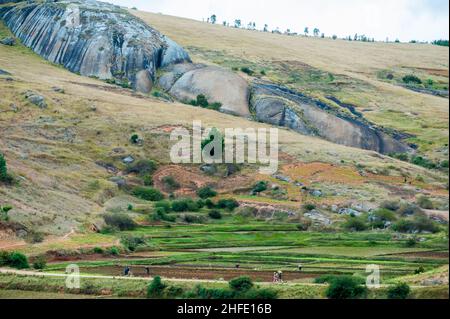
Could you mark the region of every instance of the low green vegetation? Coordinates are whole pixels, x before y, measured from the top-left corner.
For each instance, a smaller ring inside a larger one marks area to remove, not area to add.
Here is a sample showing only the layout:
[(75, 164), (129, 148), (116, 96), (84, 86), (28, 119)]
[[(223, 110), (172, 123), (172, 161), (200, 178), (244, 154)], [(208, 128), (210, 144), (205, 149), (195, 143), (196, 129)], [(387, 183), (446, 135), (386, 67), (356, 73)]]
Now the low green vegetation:
[(3, 155), (3, 154), (0, 153), (0, 183), (7, 183), (7, 184), (11, 183), (13, 179), (11, 175), (8, 173), (6, 160)]
[(6, 266), (18, 269), (25, 269), (30, 268), (27, 256), (19, 252), (14, 252), (0, 251), (0, 266)]
[(393, 286), (389, 287), (387, 294), (388, 298), (391, 299), (406, 299), (410, 296), (411, 290), (408, 284), (404, 283), (400, 283)]
[(126, 214), (122, 213), (109, 213), (111, 214), (107, 214), (103, 217), (108, 231), (121, 231), (134, 230), (137, 226), (137, 225), (133, 220), (133, 219)]
[(359, 281), (355, 278), (351, 276), (337, 276), (330, 281), (328, 289), (326, 290), (326, 294), (327, 298), (332, 299), (357, 299), (365, 297), (367, 294), (367, 289), (365, 286), (361, 285)]
[(218, 111), (222, 106), (223, 105), (219, 102), (210, 103), (206, 97), (205, 95), (201, 94), (196, 97), (196, 100), (191, 100), (188, 104), (195, 106), (199, 106), (200, 107)]
[(137, 197), (144, 200), (151, 201), (159, 201), (163, 199), (164, 199), (164, 195), (157, 189), (150, 187), (144, 187), (138, 186), (133, 189), (132, 194)]

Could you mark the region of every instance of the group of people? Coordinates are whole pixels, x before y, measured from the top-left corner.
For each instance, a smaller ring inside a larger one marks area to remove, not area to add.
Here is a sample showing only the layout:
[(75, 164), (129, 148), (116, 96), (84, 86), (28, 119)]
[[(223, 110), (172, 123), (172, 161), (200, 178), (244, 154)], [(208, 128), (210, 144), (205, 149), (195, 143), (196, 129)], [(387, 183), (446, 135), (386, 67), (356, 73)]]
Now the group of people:
[[(132, 277), (132, 273), (131, 268), (130, 266), (125, 266), (124, 270), (123, 271), (123, 275), (127, 277)], [(150, 276), (150, 267), (146, 266), (144, 268), (146, 272), (146, 275), (149, 276)]]

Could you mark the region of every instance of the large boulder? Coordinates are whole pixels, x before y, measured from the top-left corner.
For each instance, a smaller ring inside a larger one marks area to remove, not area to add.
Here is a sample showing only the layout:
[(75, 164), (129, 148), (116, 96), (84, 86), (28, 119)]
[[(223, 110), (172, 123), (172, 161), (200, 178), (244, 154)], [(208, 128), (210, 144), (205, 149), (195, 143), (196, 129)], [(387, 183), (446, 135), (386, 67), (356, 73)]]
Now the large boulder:
[(412, 152), (410, 147), (381, 130), (376, 128), (360, 119), (350, 117), (333, 109), (329, 106), (286, 88), (272, 84), (264, 83), (255, 83), (252, 88), (252, 93), (251, 108), (254, 112), (256, 117), (259, 121), (275, 125), (288, 127), (302, 134), (320, 137), (335, 143), (368, 150), (373, 150), (385, 154), (393, 152), (397, 153)]
[(165, 91), (169, 91), (175, 83), (181, 76), (190, 71), (201, 68), (206, 66), (202, 64), (184, 63), (180, 63), (178, 64), (173, 64), (168, 67), (164, 69), (165, 73), (159, 77), (158, 82), (159, 86)]
[(213, 66), (206, 66), (206, 67), (195, 69), (185, 73), (178, 79), (169, 91), (171, 95), (181, 101), (186, 101), (195, 100), (199, 94), (204, 94), (210, 102), (218, 102), (222, 104), (221, 111), (231, 114), (247, 117), (250, 117), (249, 106), (249, 88), (247, 83), (243, 78), (236, 74), (227, 70)]
[(0, 8), (0, 16), (11, 30), (24, 44), (43, 57), (52, 62), (62, 65), (71, 71), (87, 76), (93, 76), (103, 79), (112, 79), (147, 93), (151, 88), (151, 83), (155, 78), (156, 69), (173, 63), (190, 62), (188, 54), (177, 44), (120, 7), (105, 3), (92, 0), (79, 0), (77, 1), (62, 1), (28, 2)]

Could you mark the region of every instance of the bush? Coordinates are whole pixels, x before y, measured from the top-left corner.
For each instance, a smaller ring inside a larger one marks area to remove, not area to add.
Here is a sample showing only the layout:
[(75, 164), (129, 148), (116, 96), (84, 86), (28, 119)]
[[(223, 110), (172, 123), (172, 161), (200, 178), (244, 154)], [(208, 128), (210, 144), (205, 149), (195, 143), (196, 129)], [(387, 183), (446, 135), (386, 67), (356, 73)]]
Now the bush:
[(25, 269), (30, 268), (28, 261), (28, 259), (24, 254), (17, 252), (12, 252), (9, 256), (8, 264), (7, 265), (14, 268), (19, 269)]
[(311, 203), (306, 203), (308, 204), (303, 205), (303, 210), (306, 211), (310, 211), (316, 209), (316, 206), (315, 205)]
[(411, 291), (410, 286), (405, 283), (400, 283), (394, 286), (388, 288), (388, 299), (407, 299)]
[(6, 160), (5, 159), (3, 155), (3, 154), (0, 153), (0, 182), (6, 183), (10, 183), (12, 182), (12, 178), (9, 174), (7, 170)]
[(428, 159), (421, 156), (413, 156), (410, 162), (415, 165), (423, 167), (429, 169), (433, 169), (437, 168), (437, 165)]
[(104, 250), (100, 247), (94, 247), (93, 250), (94, 253), (97, 254), (103, 254), (104, 252)]
[(202, 223), (204, 222), (204, 218), (200, 216), (194, 215), (185, 215), (184, 214), (183, 219), (186, 223)]
[(142, 237), (134, 236), (131, 235), (127, 236), (123, 236), (121, 239), (121, 243), (126, 249), (130, 251), (134, 251), (140, 246), (145, 244), (145, 239)]
[(392, 229), (395, 231), (403, 233), (411, 233), (417, 230), (416, 229), (414, 222), (412, 220), (408, 220), (404, 219), (403, 220), (399, 220), (399, 221), (392, 225)]
[(164, 195), (158, 190), (154, 188), (150, 187), (144, 187), (138, 186), (133, 189), (132, 194), (137, 197), (144, 200), (151, 201), (160, 201), (164, 199)]
[(107, 251), (110, 255), (115, 256), (119, 255), (120, 253), (119, 249), (116, 247), (112, 247), (107, 250)]
[(218, 208), (225, 209), (232, 211), (236, 208), (239, 207), (239, 203), (234, 199), (222, 199), (218, 201), (217, 206)]
[(358, 281), (358, 280), (351, 276), (339, 276), (331, 280), (330, 284), (326, 291), (327, 298), (334, 299), (354, 299), (362, 297), (367, 293), (367, 288), (362, 286)]
[(389, 200), (381, 203), (380, 206), (383, 209), (385, 209), (393, 211), (397, 211), (400, 207), (400, 203), (398, 201), (394, 200)]
[(357, 217), (350, 217), (343, 225), (343, 226), (346, 230), (353, 231), (363, 231), (367, 229), (368, 227), (366, 223), (361, 219)]
[(197, 196), (198, 196), (203, 199), (212, 198), (210, 197), (215, 197), (217, 194), (218, 193), (211, 188), (212, 187), (206, 186), (197, 190)]
[(402, 79), (404, 83), (409, 84), (411, 83), (416, 84), (422, 84), (422, 80), (417, 77), (418, 76), (412, 75), (407, 75), (402, 78)]
[(155, 203), (155, 208), (161, 208), (167, 213), (171, 212), (172, 210), (172, 206), (170, 202), (168, 201), (160, 201)]
[(242, 276), (233, 279), (229, 281), (229, 285), (232, 290), (240, 293), (245, 292), (249, 290), (254, 287), (252, 280), (247, 276)]
[(131, 143), (133, 144), (137, 144), (139, 140), (139, 138), (138, 134), (133, 134), (130, 138)]
[(209, 217), (213, 219), (221, 219), (222, 217), (222, 215), (220, 211), (216, 210), (211, 210), (208, 214)]
[(252, 76), (254, 73), (255, 72), (248, 67), (241, 67), (241, 70), (242, 72), (247, 74), (248, 75)]
[(235, 297), (235, 293), (232, 291), (224, 289), (217, 288), (215, 289), (211, 289), (205, 288), (200, 285), (196, 285), (192, 290), (186, 293), (185, 298), (211, 299), (232, 299)]
[[(317, 277), (314, 279), (314, 283), (320, 284), (329, 283), (329, 284), (334, 280), (342, 276), (336, 275), (322, 275), (318, 277)], [(352, 279), (357, 283), (361, 285), (364, 285), (366, 281), (365, 278), (357, 276), (351, 276)]]
[(209, 209), (211, 209), (215, 207), (216, 206), (212, 200), (208, 199), (205, 201), (205, 206)]
[(157, 167), (157, 163), (152, 160), (139, 160), (134, 164), (128, 167), (126, 171), (128, 174), (133, 173), (140, 175), (150, 175), (152, 174), (156, 171)]
[(164, 178), (163, 176), (162, 182), (163, 182), (166, 189), (170, 191), (172, 191), (176, 190), (180, 188), (180, 184), (171, 176), (165, 176)]
[(122, 213), (111, 213), (113, 214), (108, 214), (103, 217), (106, 224), (107, 225), (113, 228), (120, 230), (120, 231), (133, 230), (137, 227), (136, 223), (127, 215)]
[(418, 214), (422, 212), (422, 210), (417, 206), (412, 204), (406, 203), (402, 203), (397, 211), (398, 214), (402, 216), (408, 216)]
[(417, 202), (418, 206), (424, 209), (433, 209), (434, 207), (432, 201), (427, 197), (425, 196), (421, 196), (417, 198)]
[(36, 231), (30, 231), (27, 235), (25, 239), (28, 243), (33, 243), (31, 244), (40, 243), (44, 241), (44, 234), (40, 232)]
[(37, 270), (43, 270), (46, 266), (47, 261), (46, 260), (44, 256), (38, 256), (33, 263), (33, 268)]
[(419, 216), (412, 220), (408, 219), (404, 219), (399, 221), (392, 226), (392, 229), (395, 231), (404, 233), (427, 232), (435, 233), (439, 231), (439, 227), (431, 220), (425, 216)]
[(200, 208), (198, 204), (191, 199), (181, 199), (172, 202), (172, 210), (175, 212), (185, 212), (189, 211), (194, 212), (199, 211)]
[(260, 193), (266, 191), (268, 187), (268, 183), (265, 181), (259, 181), (253, 186), (252, 191), (254, 193)]
[(162, 297), (164, 289), (167, 287), (166, 284), (164, 284), (159, 276), (155, 276), (152, 281), (149, 285), (147, 289), (147, 297), (150, 298), (158, 298)]

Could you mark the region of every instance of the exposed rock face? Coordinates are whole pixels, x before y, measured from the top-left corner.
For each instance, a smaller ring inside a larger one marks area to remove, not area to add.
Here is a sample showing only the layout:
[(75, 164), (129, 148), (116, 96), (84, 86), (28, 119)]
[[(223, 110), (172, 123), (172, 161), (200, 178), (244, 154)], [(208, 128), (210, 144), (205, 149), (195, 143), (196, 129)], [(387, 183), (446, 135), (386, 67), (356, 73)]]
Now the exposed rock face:
[(80, 0), (78, 1), (61, 1), (38, 3), (32, 2), (20, 3), (14, 6), (0, 8), (0, 16), (11, 30), (23, 43), (48, 60), (62, 65), (71, 71), (87, 76), (95, 76), (105, 80), (114, 78), (143, 92), (150, 92), (157, 68), (175, 63), (190, 61), (188, 54), (179, 45), (119, 7), (91, 0)]
[(218, 102), (222, 104), (221, 111), (232, 114), (246, 117), (250, 117), (249, 106), (249, 87), (247, 83), (243, 78), (236, 74), (227, 70), (218, 67), (201, 65), (187, 64), (183, 65), (176, 65), (167, 73), (160, 78), (159, 85), (180, 101), (186, 101), (195, 100), (198, 94), (204, 94), (210, 102)]
[(334, 113), (329, 106), (302, 95), (289, 89), (271, 84), (255, 84), (253, 88), (251, 106), (258, 120), (275, 125), (288, 127), (300, 133), (307, 135), (317, 136), (338, 144), (370, 150), (373, 150), (381, 153), (402, 152), (412, 152), (411, 148), (382, 131), (371, 126), (363, 121), (340, 114)]

